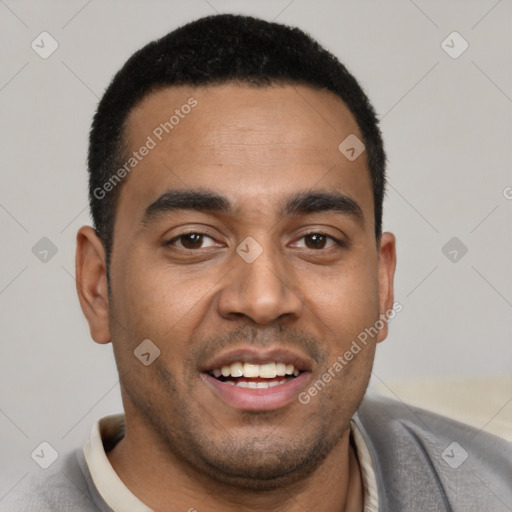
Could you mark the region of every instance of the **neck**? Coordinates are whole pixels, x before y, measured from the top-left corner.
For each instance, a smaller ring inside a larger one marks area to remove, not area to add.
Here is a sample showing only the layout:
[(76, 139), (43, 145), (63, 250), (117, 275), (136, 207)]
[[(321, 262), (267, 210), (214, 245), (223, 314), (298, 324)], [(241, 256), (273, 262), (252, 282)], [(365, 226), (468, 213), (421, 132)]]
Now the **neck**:
[(363, 492), (362, 477), (354, 448), (350, 442), (348, 429), (338, 443), (319, 467), (309, 475), (285, 482), (276, 489), (259, 491), (226, 484), (212, 479), (208, 476), (193, 469), (185, 462), (175, 457), (167, 447), (161, 445), (146, 429), (144, 425), (135, 421), (127, 422), (125, 436), (107, 455), (115, 471), (130, 491), (155, 512), (169, 512), (173, 510), (191, 510), (225, 512), (260, 512), (271, 510), (293, 512), (312, 510), (319, 512), (361, 512), (363, 508)]

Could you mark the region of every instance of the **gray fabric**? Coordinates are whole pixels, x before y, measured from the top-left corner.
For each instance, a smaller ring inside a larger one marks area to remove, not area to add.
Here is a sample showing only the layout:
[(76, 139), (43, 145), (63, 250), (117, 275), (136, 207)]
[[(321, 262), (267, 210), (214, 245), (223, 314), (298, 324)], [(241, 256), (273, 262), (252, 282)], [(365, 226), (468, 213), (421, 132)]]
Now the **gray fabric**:
[[(512, 445), (504, 440), (441, 416), (376, 395), (367, 395), (354, 418), (367, 443), (374, 465), (379, 494), (379, 512), (512, 512)], [(77, 450), (47, 470), (42, 470), (18, 486), (0, 502), (0, 512), (112, 512), (99, 495), (93, 484), (81, 449)], [(459, 456), (465, 453), (469, 456), (458, 468), (452, 468), (462, 460)], [(448, 450), (443, 458), (442, 454), (454, 441), (460, 446)]]
[(79, 449), (66, 455), (61, 462), (57, 461), (47, 470), (36, 471), (23, 481), (0, 502), (0, 512), (112, 512), (111, 508), (106, 504), (99, 494), (94, 485), (84, 457), (83, 450)]
[[(366, 395), (354, 419), (366, 440), (374, 465), (379, 494), (379, 512), (442, 512), (446, 511), (463, 512), (512, 512), (512, 444), (500, 438), (455, 421), (424, 410), (406, 405), (401, 402), (375, 395)], [(464, 452), (458, 447), (448, 449), (443, 459), (442, 453), (455, 442), (467, 453), (467, 459), (456, 468), (457, 463), (462, 461)]]

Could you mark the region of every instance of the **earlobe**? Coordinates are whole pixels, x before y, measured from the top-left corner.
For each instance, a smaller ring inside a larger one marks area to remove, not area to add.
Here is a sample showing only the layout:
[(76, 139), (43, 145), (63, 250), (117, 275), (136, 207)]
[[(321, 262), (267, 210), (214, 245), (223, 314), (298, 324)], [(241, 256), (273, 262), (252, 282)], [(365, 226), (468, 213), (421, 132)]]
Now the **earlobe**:
[(389, 232), (384, 232), (381, 237), (379, 251), (379, 315), (385, 322), (385, 326), (379, 331), (377, 342), (383, 341), (387, 336), (388, 332), (387, 321), (385, 321), (393, 307), (394, 303), (394, 276), (396, 265), (396, 240), (394, 235)]
[(106, 254), (102, 243), (91, 226), (82, 226), (77, 233), (77, 241), (75, 265), (77, 291), (81, 307), (89, 325), (91, 336), (97, 343), (103, 344), (111, 341), (111, 337), (109, 325), (109, 307), (106, 271)]

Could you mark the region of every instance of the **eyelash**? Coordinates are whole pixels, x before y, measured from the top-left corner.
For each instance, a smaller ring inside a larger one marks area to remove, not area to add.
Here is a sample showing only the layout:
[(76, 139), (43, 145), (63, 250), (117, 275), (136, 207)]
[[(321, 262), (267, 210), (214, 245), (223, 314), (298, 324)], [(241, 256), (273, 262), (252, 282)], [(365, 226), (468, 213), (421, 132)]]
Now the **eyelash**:
[[(321, 231), (312, 231), (301, 235), (302, 236), (297, 240), (301, 240), (309, 236), (318, 235), (322, 236), (329, 240), (333, 241), (336, 245), (343, 248), (347, 247), (346, 243), (333, 236)], [(183, 233), (173, 238), (164, 244), (167, 246), (172, 246), (174, 242), (175, 242), (186, 236), (191, 235), (198, 235), (202, 237), (206, 237), (215, 240), (213, 237), (207, 234), (196, 231), (191, 231), (189, 232)], [(192, 249), (181, 247), (179, 249), (187, 251), (197, 251), (203, 248)], [(319, 249), (309, 249), (315, 251), (327, 250), (330, 248), (323, 248)]]

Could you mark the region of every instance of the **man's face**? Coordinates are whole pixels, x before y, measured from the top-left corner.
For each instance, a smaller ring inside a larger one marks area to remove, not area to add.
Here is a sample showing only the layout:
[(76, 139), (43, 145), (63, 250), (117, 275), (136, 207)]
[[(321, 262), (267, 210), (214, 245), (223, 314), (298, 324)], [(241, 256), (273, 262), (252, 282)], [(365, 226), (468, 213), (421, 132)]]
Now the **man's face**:
[[(359, 351), (306, 405), (297, 400), (346, 353), (357, 336), (390, 307), (389, 258), (379, 258), (379, 245), (375, 238), (372, 192), (365, 154), (350, 162), (337, 147), (351, 133), (362, 139), (357, 123), (343, 102), (333, 94), (303, 86), (253, 87), (224, 85), (205, 88), (167, 88), (147, 96), (131, 113), (125, 126), (129, 153), (148, 143), (148, 135), (156, 144), (132, 170), (121, 191), (116, 215), (111, 270), (110, 330), (119, 370), (128, 425), (141, 424), (151, 438), (172, 456), (198, 471), (229, 481), (276, 479), (292, 472), (299, 474), (315, 469), (341, 438), (367, 387), (377, 342), (385, 336), (384, 330)], [(147, 338), (161, 351), (159, 357), (146, 367), (133, 352)], [(158, 129), (177, 109), (182, 113), (170, 133)], [(192, 98), (198, 102), (194, 107), (181, 109)]]

